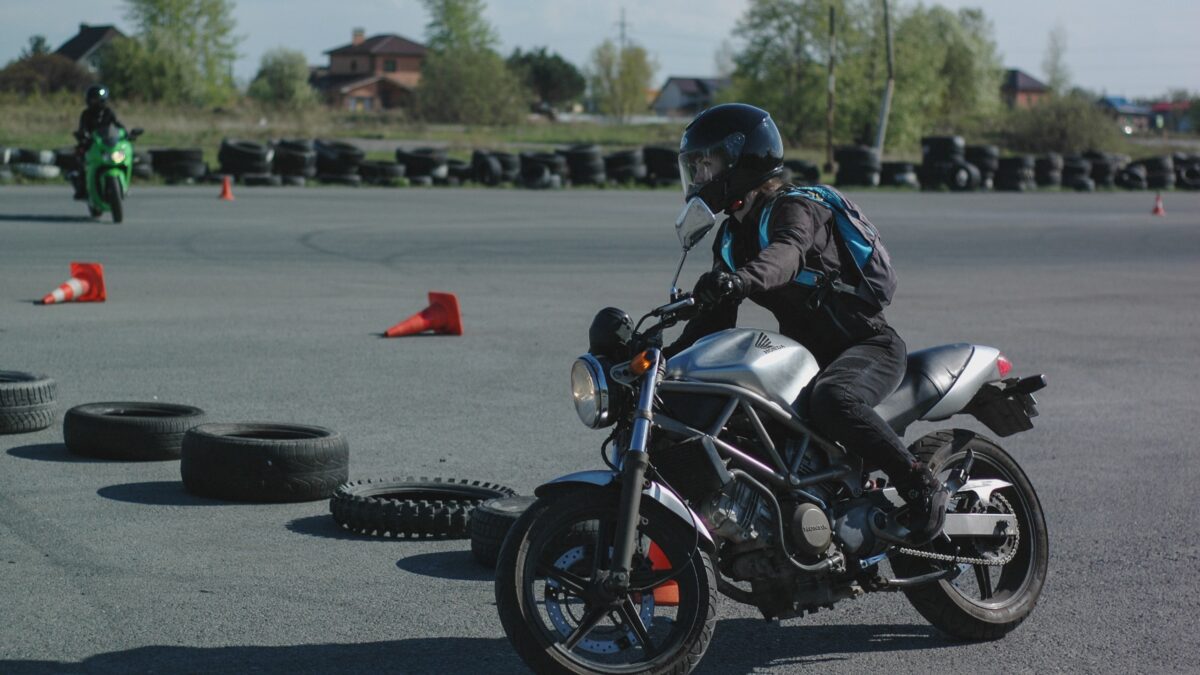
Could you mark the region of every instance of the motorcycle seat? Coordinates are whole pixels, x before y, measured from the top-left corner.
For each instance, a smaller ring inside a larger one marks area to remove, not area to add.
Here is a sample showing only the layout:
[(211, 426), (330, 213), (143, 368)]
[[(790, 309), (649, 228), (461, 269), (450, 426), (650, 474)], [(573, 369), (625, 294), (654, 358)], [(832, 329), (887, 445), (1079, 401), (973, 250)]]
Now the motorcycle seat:
[(895, 391), (873, 409), (901, 436), (907, 427), (926, 413), (946, 394), (963, 371), (974, 351), (974, 346), (966, 343), (959, 343), (933, 347), (909, 353), (905, 375)]

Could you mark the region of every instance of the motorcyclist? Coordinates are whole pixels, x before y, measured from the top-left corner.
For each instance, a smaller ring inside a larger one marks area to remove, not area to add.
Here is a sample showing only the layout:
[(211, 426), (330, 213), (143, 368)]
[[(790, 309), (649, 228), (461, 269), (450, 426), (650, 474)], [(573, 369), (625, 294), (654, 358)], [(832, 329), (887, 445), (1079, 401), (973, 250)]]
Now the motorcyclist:
[[(713, 212), (729, 215), (714, 243), (713, 269), (699, 277), (693, 294), (706, 310), (688, 323), (678, 340), (665, 350), (670, 357), (706, 335), (735, 326), (740, 302), (747, 298), (772, 312), (780, 324), (780, 332), (809, 348), (822, 368), (808, 394), (808, 415), (816, 429), (886, 473), (908, 505), (907, 523), (916, 544), (930, 540), (942, 527), (949, 495), (942, 483), (906, 449), (900, 438), (872, 408), (898, 387), (906, 367), (906, 346), (881, 312), (857, 296), (793, 283), (803, 268), (854, 285), (860, 275), (844, 246), (838, 244), (832, 211), (805, 199), (779, 197), (770, 214), (768, 245), (760, 245), (759, 224), (763, 209), (783, 187), (783, 142), (768, 112), (742, 103), (718, 105), (699, 114), (683, 132), (679, 158), (686, 199), (701, 197)], [(721, 242), (729, 232), (732, 265), (723, 258)]]
[(77, 143), (75, 150), (77, 169), (74, 175), (75, 199), (86, 199), (84, 157), (92, 138), (92, 134), (98, 129), (111, 125), (124, 129), (112, 109), (108, 107), (109, 91), (104, 85), (98, 84), (89, 87), (85, 95), (86, 107), (80, 116), (78, 129), (74, 133)]

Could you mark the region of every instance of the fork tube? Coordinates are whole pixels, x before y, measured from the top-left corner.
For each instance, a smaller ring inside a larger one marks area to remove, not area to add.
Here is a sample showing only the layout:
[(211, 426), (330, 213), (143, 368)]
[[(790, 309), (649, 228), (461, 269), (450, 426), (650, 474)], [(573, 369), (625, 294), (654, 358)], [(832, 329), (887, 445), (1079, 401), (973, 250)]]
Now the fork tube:
[(650, 432), (653, 408), (661, 361), (661, 355), (658, 349), (651, 349), (650, 354), (653, 364), (643, 377), (629, 448), (624, 455), (621, 467), (621, 491), (614, 542), (614, 551), (609, 582), (610, 588), (617, 592), (624, 592), (629, 586), (629, 573), (636, 544), (642, 487), (649, 463), (646, 449)]

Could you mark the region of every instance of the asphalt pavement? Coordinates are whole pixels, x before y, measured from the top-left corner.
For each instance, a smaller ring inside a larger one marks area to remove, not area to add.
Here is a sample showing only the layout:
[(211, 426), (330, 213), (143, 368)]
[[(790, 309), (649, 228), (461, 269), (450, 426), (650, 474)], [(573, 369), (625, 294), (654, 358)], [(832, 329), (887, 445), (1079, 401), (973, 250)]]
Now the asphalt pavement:
[[(441, 476), (495, 481), (529, 494), (543, 479), (599, 465), (602, 434), (580, 426), (569, 400), (567, 376), (596, 309), (613, 304), (636, 315), (664, 302), (678, 250), (671, 223), (681, 205), (678, 191), (237, 188), (235, 202), (218, 202), (215, 187), (134, 188), (124, 225), (90, 221), (67, 187), (0, 187), (0, 368), (44, 372), (57, 379), (62, 410), (88, 401), (153, 400), (200, 405), (214, 421), (261, 420), (323, 425), (342, 431), (351, 444), (351, 477)], [(1039, 605), (1027, 622), (1001, 641), (977, 644), (948, 641), (896, 594), (868, 596), (804, 619), (766, 624), (752, 610), (722, 598), (716, 634), (699, 672), (1195, 672), (1200, 598), (1198, 406), (1200, 359), (1200, 194), (1168, 193), (1165, 218), (1152, 217), (1149, 193), (926, 194), (879, 191), (852, 193), (884, 234), (901, 283), (889, 316), (911, 349), (964, 340), (1000, 347), (1021, 374), (1047, 374), (1035, 429), (1002, 441), (1031, 475), (1049, 521), (1050, 576)], [(497, 620), (489, 571), (474, 564), (464, 541), (412, 542), (362, 539), (339, 531), (323, 502), (277, 505), (232, 504), (192, 497), (180, 488), (178, 462), (93, 462), (67, 453), (59, 426), (0, 440), (0, 673), (307, 672), (489, 673), (524, 672)], [(466, 335), (383, 340), (382, 330), (424, 307), (429, 289), (459, 294)], [(108, 302), (44, 307), (32, 303), (66, 279), (70, 260), (101, 262), (107, 272)], [(702, 246), (685, 270), (686, 286), (710, 263)], [(741, 324), (775, 327), (765, 312), (746, 311)], [(937, 426), (911, 428), (910, 440)], [(972, 419), (950, 423), (980, 430)]]

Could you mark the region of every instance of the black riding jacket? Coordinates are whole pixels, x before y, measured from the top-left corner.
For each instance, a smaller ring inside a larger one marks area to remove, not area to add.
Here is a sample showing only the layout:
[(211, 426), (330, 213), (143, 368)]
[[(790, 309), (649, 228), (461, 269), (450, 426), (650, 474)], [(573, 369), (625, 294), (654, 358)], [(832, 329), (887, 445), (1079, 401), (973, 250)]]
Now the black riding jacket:
[(85, 140), (90, 138), (91, 134), (98, 129), (110, 124), (112, 124), (124, 129), (124, 126), (120, 123), (112, 109), (106, 105), (98, 108), (87, 108), (81, 113), (79, 123), (79, 130), (84, 136)]
[[(713, 244), (713, 270), (733, 271), (742, 281), (748, 298), (771, 312), (778, 320), (781, 333), (799, 342), (811, 351), (823, 368), (850, 346), (882, 331), (887, 325), (884, 314), (854, 295), (800, 285), (794, 281), (803, 268), (819, 273), (825, 278), (840, 278), (845, 284), (856, 285), (861, 277), (845, 247), (837, 244), (833, 213), (826, 208), (799, 197), (780, 197), (773, 208), (768, 225), (769, 239), (766, 247), (761, 247), (759, 229), (761, 214), (771, 197), (761, 194), (741, 220), (731, 216), (722, 225)], [(667, 355), (674, 355), (708, 334), (736, 326), (739, 301), (727, 301), (689, 321), (678, 340), (667, 348)], [(733, 240), (729, 249), (733, 270), (724, 258), (722, 242), (728, 230)]]

